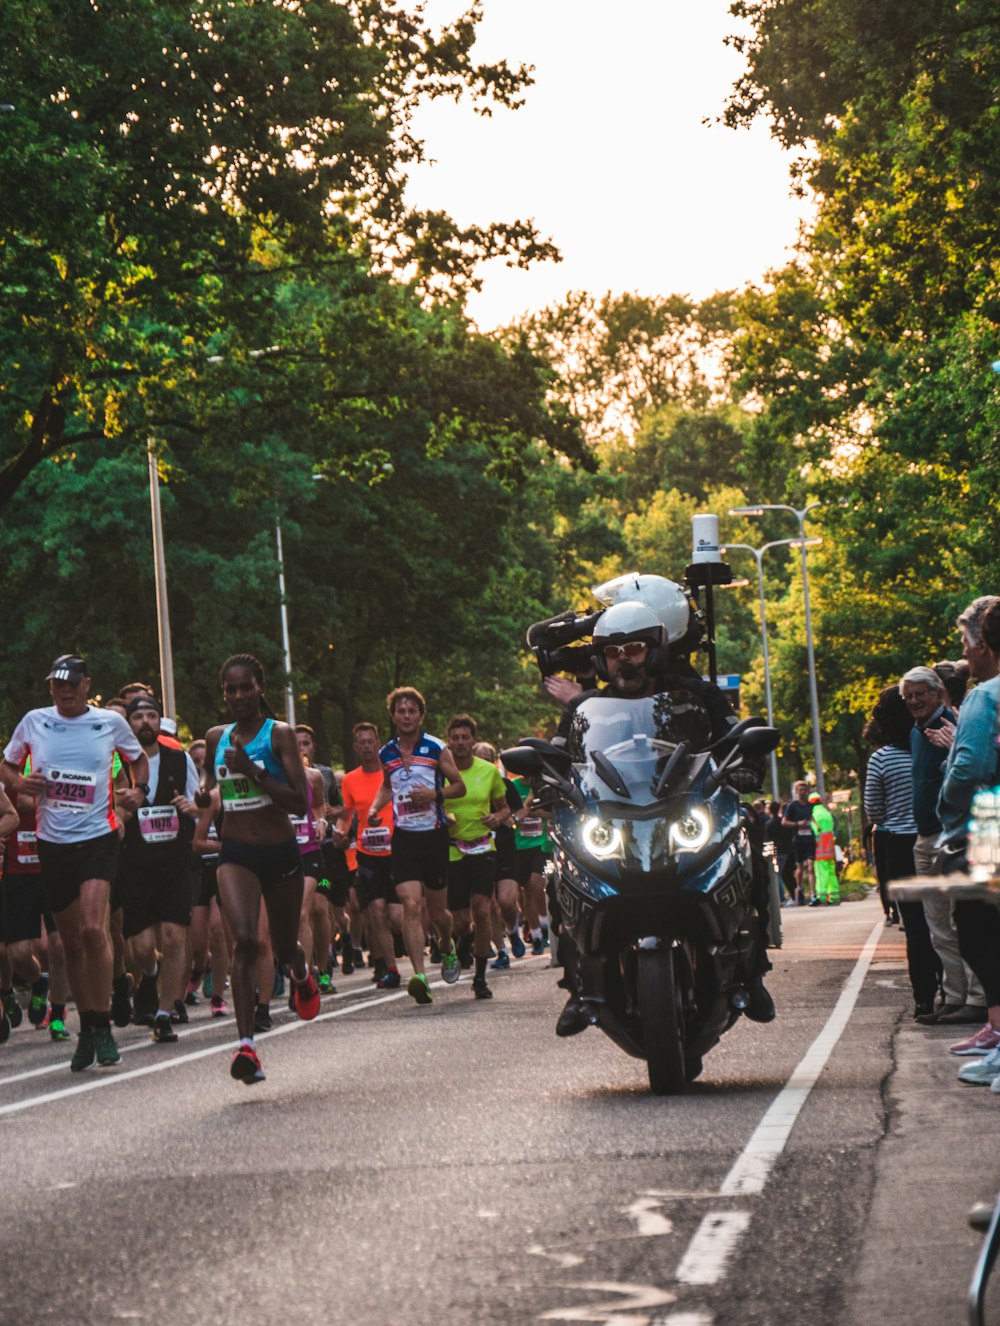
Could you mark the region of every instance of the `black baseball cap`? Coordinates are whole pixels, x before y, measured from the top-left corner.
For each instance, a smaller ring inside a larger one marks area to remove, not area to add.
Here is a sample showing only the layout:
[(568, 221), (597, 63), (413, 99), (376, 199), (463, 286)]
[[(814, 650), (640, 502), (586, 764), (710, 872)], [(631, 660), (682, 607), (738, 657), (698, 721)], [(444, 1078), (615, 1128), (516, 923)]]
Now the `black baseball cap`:
[(47, 676), (47, 680), (67, 681), (75, 685), (86, 679), (89, 674), (86, 663), (81, 657), (73, 655), (62, 655), (55, 659)]

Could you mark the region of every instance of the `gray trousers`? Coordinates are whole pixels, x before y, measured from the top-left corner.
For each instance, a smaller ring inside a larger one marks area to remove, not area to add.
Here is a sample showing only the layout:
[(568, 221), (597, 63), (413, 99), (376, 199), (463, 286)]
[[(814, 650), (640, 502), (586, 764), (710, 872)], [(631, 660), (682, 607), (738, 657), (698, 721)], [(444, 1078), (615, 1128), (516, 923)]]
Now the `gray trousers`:
[[(971, 969), (961, 958), (957, 934), (952, 917), (952, 903), (946, 895), (923, 899), (923, 906), (932, 944), (941, 959), (943, 967), (942, 985), (946, 1002), (951, 1005), (967, 1005), (985, 1006), (984, 990)], [(918, 835), (914, 847), (914, 858), (917, 875), (934, 875), (934, 845), (937, 835)]]

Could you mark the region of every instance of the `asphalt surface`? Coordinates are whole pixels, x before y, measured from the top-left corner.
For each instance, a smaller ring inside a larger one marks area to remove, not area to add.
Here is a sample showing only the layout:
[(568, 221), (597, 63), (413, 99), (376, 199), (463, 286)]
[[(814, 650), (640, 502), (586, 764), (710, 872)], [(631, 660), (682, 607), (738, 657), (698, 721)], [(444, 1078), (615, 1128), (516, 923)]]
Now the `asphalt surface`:
[[(642, 1062), (629, 1059), (595, 1030), (562, 1042), (551, 1033), (562, 999), (547, 958), (527, 958), (491, 978), (495, 999), (475, 1002), (468, 976), (421, 1009), (405, 996), (377, 996), (364, 971), (341, 981), (316, 1023), (300, 1024), (275, 1002), (275, 1032), (258, 1040), (268, 1081), (249, 1090), (228, 1076), (235, 1025), (210, 1021), (202, 1004), (176, 1046), (152, 1045), (144, 1028), (121, 1032), (122, 1066), (70, 1075), (70, 1050), (24, 1024), (0, 1051), (0, 1142), (4, 1272), (0, 1279), (0, 1323), (138, 1321), (261, 1324), (282, 1321), (475, 1324), (567, 1321), (659, 1326), (756, 1326), (802, 1322), (849, 1326), (959, 1323), (980, 1240), (964, 1223), (971, 1202), (995, 1196), (1000, 1168), (992, 1145), (1000, 1101), (983, 1088), (962, 1087), (946, 1046), (956, 1035), (913, 1025), (901, 938), (871, 899), (833, 909), (784, 911), (785, 939), (769, 981), (780, 1015), (769, 1027), (741, 1021), (706, 1059), (703, 1077), (680, 1098), (652, 1098)], [(758, 1191), (742, 1190), (737, 1175), (756, 1172), (762, 1146), (768, 1157)], [(828, 1029), (839, 1008), (843, 1034)]]

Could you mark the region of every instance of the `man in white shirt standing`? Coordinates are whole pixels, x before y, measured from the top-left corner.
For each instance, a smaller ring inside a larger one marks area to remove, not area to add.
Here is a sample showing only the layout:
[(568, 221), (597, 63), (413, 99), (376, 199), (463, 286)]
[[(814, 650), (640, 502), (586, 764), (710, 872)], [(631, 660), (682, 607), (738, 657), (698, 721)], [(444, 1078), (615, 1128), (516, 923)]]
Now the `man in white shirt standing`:
[(95, 1062), (104, 1067), (121, 1060), (110, 1026), (110, 1000), (113, 958), (109, 929), (110, 884), (117, 866), (119, 843), (111, 768), (116, 751), (131, 768), (133, 786), (118, 793), (120, 805), (134, 812), (148, 795), (148, 761), (137, 738), (120, 714), (87, 705), (91, 682), (83, 658), (64, 654), (54, 661), (48, 677), (53, 706), (32, 710), (22, 718), (5, 749), (0, 778), (7, 790), (36, 798), (38, 850), (45, 898), (64, 943), (70, 984), (82, 1026), (70, 1069), (78, 1073)]

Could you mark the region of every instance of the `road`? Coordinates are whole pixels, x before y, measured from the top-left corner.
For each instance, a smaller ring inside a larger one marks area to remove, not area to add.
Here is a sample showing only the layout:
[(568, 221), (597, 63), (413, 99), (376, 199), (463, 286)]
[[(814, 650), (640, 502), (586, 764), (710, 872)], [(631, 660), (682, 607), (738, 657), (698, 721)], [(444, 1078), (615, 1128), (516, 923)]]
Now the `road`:
[[(234, 1024), (209, 1021), (203, 1004), (176, 1046), (152, 1045), (139, 1027), (121, 1033), (122, 1066), (70, 1075), (69, 1050), (24, 1025), (0, 1051), (0, 1142), (5, 1273), (0, 1281), (0, 1323), (149, 1321), (163, 1323), (363, 1322), (385, 1324), (599, 1322), (652, 1326), (765, 1326), (780, 1322), (864, 1326), (879, 1284), (879, 1247), (898, 1258), (899, 1240), (869, 1223), (892, 1188), (892, 1084), (900, 1033), (911, 1034), (901, 939), (870, 899), (831, 910), (785, 912), (785, 941), (770, 979), (780, 1018), (768, 1027), (741, 1021), (707, 1058), (703, 1077), (680, 1099), (650, 1097), (643, 1063), (629, 1059), (596, 1031), (562, 1042), (551, 1033), (561, 999), (547, 958), (527, 958), (491, 978), (495, 999), (475, 1002), (467, 976), (454, 989), (436, 986), (433, 1006), (374, 992), (364, 971), (342, 981), (314, 1024), (300, 1024), (284, 1010), (258, 1045), (269, 1080), (248, 1090), (227, 1075)], [(956, 1285), (942, 1282), (940, 1259), (918, 1259), (892, 1298), (915, 1326), (962, 1320), (961, 1298), (978, 1243), (960, 1229)], [(989, 1114), (989, 1092), (969, 1104)]]

